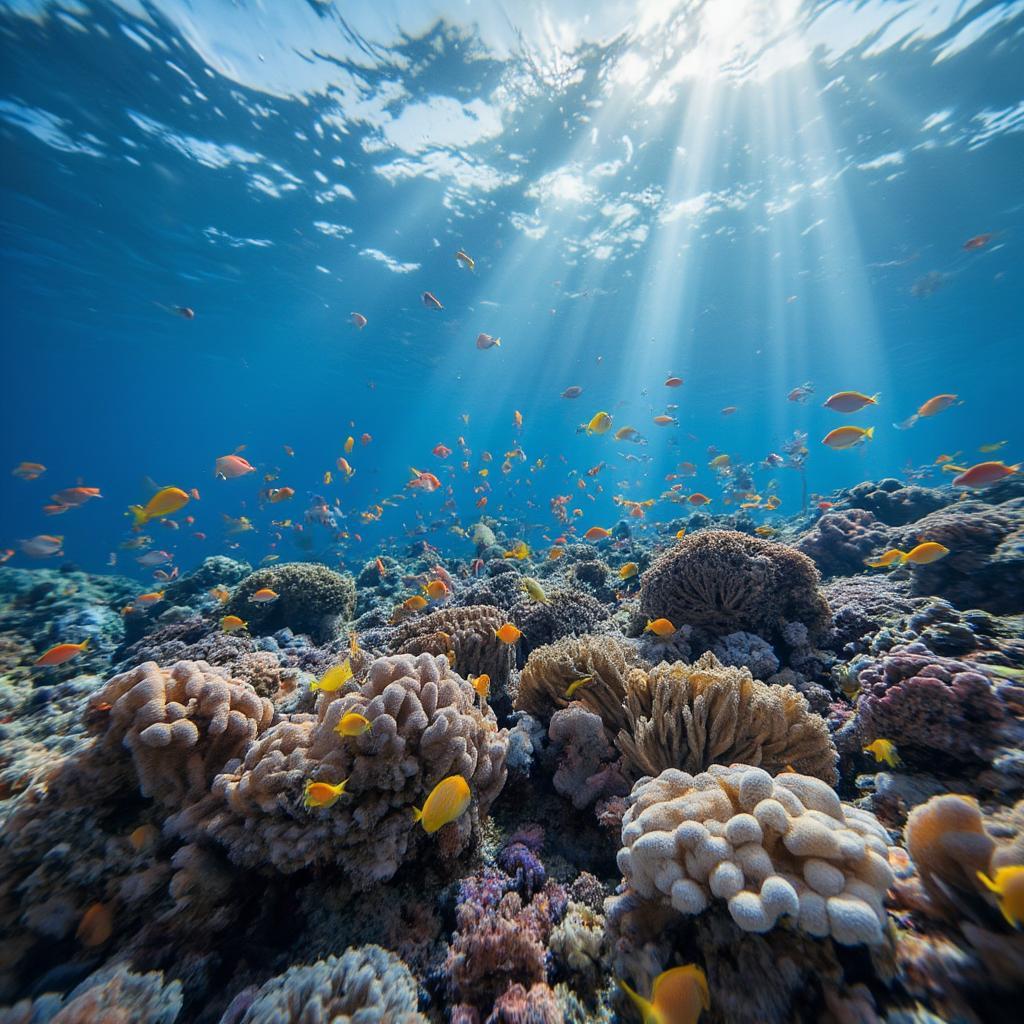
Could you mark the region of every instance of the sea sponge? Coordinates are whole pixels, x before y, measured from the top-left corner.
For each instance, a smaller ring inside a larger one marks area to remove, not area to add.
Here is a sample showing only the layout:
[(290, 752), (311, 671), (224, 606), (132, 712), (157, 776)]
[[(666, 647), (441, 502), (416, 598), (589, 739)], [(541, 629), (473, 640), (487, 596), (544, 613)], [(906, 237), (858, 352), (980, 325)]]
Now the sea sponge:
[[(231, 860), (246, 866), (270, 864), (285, 873), (316, 863), (338, 865), (358, 888), (390, 879), (425, 835), (410, 813), (446, 775), (460, 774), (467, 780), (473, 793), (472, 811), (449, 825), (459, 845), (467, 842), (473, 823), (485, 814), (506, 780), (507, 731), (498, 729), (492, 710), (480, 705), (470, 684), (451, 671), (446, 659), (423, 654), (377, 658), (358, 687), (318, 696), (316, 715), (296, 714), (270, 727), (214, 780), (210, 795), (169, 821), (168, 827), (194, 842), (204, 837), (223, 843)], [(310, 780), (336, 783), (348, 779), (347, 794), (331, 807), (309, 810), (303, 807), (304, 784)], [(371, 729), (358, 737), (341, 737), (335, 730), (343, 715), (357, 711), (370, 721)]]
[(687, 536), (661, 556), (641, 577), (640, 610), (647, 619), (667, 618), (677, 627), (690, 624), (712, 639), (739, 631), (752, 632), (774, 643), (786, 622), (804, 622), (813, 641), (828, 634), (831, 623), (829, 607), (819, 590), (820, 575), (808, 557), (784, 545), (730, 531), (710, 530)]
[(836, 765), (837, 755), (824, 720), (809, 710), (806, 699), (791, 686), (768, 685), (752, 678), (748, 669), (724, 666), (709, 651), (691, 665), (665, 662), (648, 671), (633, 669), (628, 676), (624, 704), (625, 722), (615, 739), (633, 775), (655, 775), (669, 767), (697, 773), (713, 763), (740, 763), (762, 767), (773, 775), (789, 767), (831, 783), (837, 781)]
[[(611, 735), (627, 724), (622, 702), (625, 696), (627, 674), (637, 658), (618, 638), (608, 635), (566, 636), (553, 643), (532, 650), (521, 673), (514, 707), (547, 721), (553, 713), (575, 701), (600, 715)], [(577, 688), (571, 697), (566, 697), (566, 690), (573, 682), (589, 676), (590, 682)]]
[(512, 609), (511, 619), (522, 632), (521, 648), (526, 655), (539, 646), (550, 644), (563, 637), (578, 636), (595, 632), (600, 623), (609, 618), (609, 611), (600, 602), (590, 595), (581, 591), (552, 590), (547, 595), (547, 604), (528, 600), (522, 601)]
[(416, 655), (426, 653), (437, 656), (454, 652), (453, 666), (464, 676), (489, 675), (493, 692), (497, 695), (505, 690), (514, 661), (514, 652), (511, 646), (500, 641), (495, 633), (509, 619), (500, 609), (485, 605), (464, 607), (449, 607), (414, 618), (398, 627), (393, 644), (395, 653)]
[(111, 678), (90, 700), (92, 728), (101, 734), (101, 744), (109, 748), (123, 746), (129, 749), (142, 793), (174, 809), (205, 794), (215, 774), (231, 759), (242, 755), (248, 745), (270, 725), (274, 715), (273, 705), (247, 684), (229, 678), (227, 672), (202, 662), (182, 661), (164, 670), (151, 661)]
[[(299, 562), (276, 565), (258, 570), (240, 582), (224, 610), (224, 614), (234, 614), (245, 620), (251, 633), (266, 635), (287, 627), (295, 632), (308, 634), (319, 642), (328, 642), (337, 636), (339, 620), (351, 618), (355, 608), (356, 595), (354, 579), (349, 575), (341, 575), (319, 563)], [(252, 596), (262, 588), (269, 588), (278, 594), (277, 600), (264, 604), (253, 601)]]
[[(346, 1024), (351, 1021), (361, 1024), (427, 1024), (427, 1018), (418, 1012), (417, 984), (404, 962), (390, 952), (376, 945), (348, 948), (340, 957), (330, 956), (311, 965), (294, 966), (261, 986), (242, 1016), (230, 1015), (231, 1024)], [(226, 1013), (221, 1024), (228, 1024), (229, 1017)]]
[(888, 862), (888, 834), (870, 813), (841, 802), (833, 790), (819, 779), (790, 772), (773, 778), (762, 769), (738, 764), (727, 767), (716, 765), (696, 776), (671, 768), (656, 778), (642, 779), (634, 786), (623, 823), (618, 863), (630, 892), (683, 914), (700, 914), (715, 899), (725, 899), (734, 922), (744, 931), (767, 932), (784, 916), (792, 918), (801, 931), (848, 945), (881, 943), (886, 919), (883, 901), (893, 878)]

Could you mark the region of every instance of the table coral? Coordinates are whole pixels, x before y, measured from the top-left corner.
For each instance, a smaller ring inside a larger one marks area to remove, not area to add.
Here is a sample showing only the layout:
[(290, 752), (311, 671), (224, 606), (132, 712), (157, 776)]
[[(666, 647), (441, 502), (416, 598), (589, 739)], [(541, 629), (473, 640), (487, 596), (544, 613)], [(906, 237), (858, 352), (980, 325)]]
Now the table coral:
[[(375, 661), (358, 687), (319, 696), (316, 715), (296, 714), (270, 727), (214, 780), (211, 794), (170, 821), (170, 827), (194, 841), (205, 836), (224, 844), (232, 861), (247, 866), (269, 864), (286, 873), (316, 863), (338, 865), (358, 888), (390, 879), (424, 835), (410, 813), (443, 777), (460, 773), (469, 783), (473, 794), (472, 812), (445, 827), (456, 832), (464, 846), (474, 821), (485, 814), (506, 780), (507, 732), (498, 730), (492, 710), (480, 705), (470, 684), (450, 670), (446, 659), (423, 654), (391, 656)], [(308, 780), (336, 783), (348, 779), (346, 796), (332, 807), (308, 811), (302, 805), (303, 788)], [(368, 718), (371, 728), (358, 737), (342, 737), (335, 731), (342, 716), (355, 711)]]
[(712, 764), (738, 762), (758, 766), (774, 774), (790, 767), (834, 783), (836, 754), (824, 720), (809, 711), (806, 699), (792, 687), (769, 685), (753, 679), (748, 669), (723, 666), (708, 652), (690, 666), (683, 663), (663, 664), (648, 671), (632, 670), (628, 678), (624, 705), (626, 723), (615, 740), (634, 776), (657, 773), (669, 767), (697, 773)]
[(165, 670), (150, 661), (110, 679), (89, 702), (98, 713), (93, 717), (105, 747), (122, 746), (129, 749), (142, 793), (174, 808), (205, 795), (214, 776), (230, 760), (243, 754), (248, 744), (269, 726), (274, 714), (272, 702), (258, 696), (251, 686), (229, 678), (226, 671), (201, 662), (182, 661)]
[(819, 779), (791, 772), (773, 778), (761, 769), (738, 764), (728, 767), (715, 765), (697, 777), (673, 768), (637, 783), (630, 796), (630, 806), (624, 818), (618, 862), (629, 891), (685, 914), (700, 914), (716, 899), (725, 899), (734, 922), (744, 931), (767, 932), (783, 917), (793, 918), (800, 930), (817, 937), (829, 936), (847, 945), (882, 943), (886, 918), (883, 902), (893, 876), (888, 863), (888, 835), (870, 814), (841, 802), (833, 790)]
[[(287, 627), (298, 633), (307, 633), (322, 643), (333, 639), (337, 634), (339, 620), (351, 618), (355, 608), (355, 584), (352, 576), (339, 574), (319, 563), (299, 562), (276, 565), (258, 570), (239, 583), (224, 610), (224, 614), (234, 614), (245, 620), (251, 633), (270, 634)], [(277, 592), (277, 600), (262, 605), (252, 600), (253, 595), (263, 587)]]
[(348, 948), (340, 957), (330, 956), (311, 965), (294, 966), (261, 986), (243, 1012), (239, 1012), (246, 998), (237, 999), (221, 1019), (221, 1024), (409, 1024), (426, 1024), (427, 1018), (419, 1013), (416, 982), (403, 961), (378, 945)]
[(812, 561), (796, 550), (774, 542), (730, 531), (709, 530), (684, 538), (665, 553), (641, 576), (640, 610), (647, 619), (668, 618), (674, 626), (691, 625), (712, 639), (739, 631), (755, 633), (770, 642), (775, 639), (786, 622), (804, 622), (813, 641), (827, 635), (831, 621), (828, 606), (819, 589), (820, 577)]

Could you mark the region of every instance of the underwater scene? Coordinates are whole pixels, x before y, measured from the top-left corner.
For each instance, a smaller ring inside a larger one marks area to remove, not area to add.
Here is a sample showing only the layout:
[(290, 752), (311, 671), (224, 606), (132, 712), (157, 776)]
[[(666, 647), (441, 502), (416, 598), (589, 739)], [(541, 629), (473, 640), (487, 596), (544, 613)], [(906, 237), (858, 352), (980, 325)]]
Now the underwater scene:
[(1024, 952), (1024, 0), (0, 0), (0, 1024), (979, 1024), (1020, 1019)]

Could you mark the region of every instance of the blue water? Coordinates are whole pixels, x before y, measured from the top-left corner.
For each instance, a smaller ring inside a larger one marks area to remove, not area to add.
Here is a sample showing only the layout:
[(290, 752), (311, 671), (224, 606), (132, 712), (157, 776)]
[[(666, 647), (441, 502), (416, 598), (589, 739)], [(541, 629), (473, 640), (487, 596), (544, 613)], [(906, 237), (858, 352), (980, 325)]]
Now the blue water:
[[(753, 465), (756, 490), (767, 495), (772, 479), (783, 504), (760, 523), (800, 511), (799, 474), (755, 468), (799, 429), (808, 433), (807, 484), (817, 494), (888, 475), (949, 485), (934, 461), (1024, 460), (1024, 420), (1020, 415), (1024, 210), (1024, 3), (926, 2), (510, 3), (120, 2), (9, 0), (0, 6), (3, 395), (0, 405), (0, 546), (28, 565), (17, 541), (42, 533), (64, 535), (64, 561), (136, 573), (125, 508), (150, 496), (146, 481), (200, 489), (191, 524), (146, 530), (185, 570), (211, 552), (320, 558), (351, 567), (411, 533), (468, 556), (473, 546), (449, 527), (474, 523), (478, 500), (538, 546), (560, 533), (548, 501), (569, 494), (579, 530), (621, 518), (612, 496), (658, 500), (680, 460), (700, 468), (683, 486), (711, 496), (708, 512), (730, 512), (708, 460), (715, 450)], [(80, 483), (101, 488), (103, 498), (51, 518), (40, 511), (51, 492)], [(338, 503), (338, 530), (274, 528), (272, 519), (300, 522), (316, 494)], [(642, 432), (646, 445), (576, 433), (600, 409)], [(828, 394), (845, 389), (881, 394), (878, 406), (848, 418), (821, 407)], [(830, 451), (820, 438), (842, 424), (875, 425), (875, 439), (852, 451)], [(956, 393), (963, 403), (902, 432), (892, 427), (936, 393)], [(214, 480), (214, 459), (240, 447), (259, 472), (233, 481)], [(297, 491), (292, 502), (260, 507), (264, 474)], [(406, 489), (411, 465), (437, 474), (445, 488), (430, 495)], [(692, 510), (660, 498), (643, 522), (656, 525)], [(347, 435), (356, 437), (348, 484), (334, 465)], [(8, 475), (24, 459), (48, 467), (35, 482)], [(222, 516), (250, 516), (254, 531), (226, 536)], [(806, 380), (816, 389), (805, 405), (786, 400)], [(503, 454), (519, 446), (526, 457), (502, 474)], [(501, 348), (476, 349), (478, 332), (502, 337)], [(673, 402), (679, 426), (652, 423)], [(471, 273), (453, 259), (460, 247), (477, 261)], [(360, 514), (397, 494), (373, 523)], [(425, 289), (441, 299), (443, 311), (423, 307)], [(987, 457), (977, 447), (1006, 439), (1006, 447)], [(369, 318), (361, 332), (347, 322), (354, 310)], [(431, 452), (441, 442), (455, 451), (443, 462)]]

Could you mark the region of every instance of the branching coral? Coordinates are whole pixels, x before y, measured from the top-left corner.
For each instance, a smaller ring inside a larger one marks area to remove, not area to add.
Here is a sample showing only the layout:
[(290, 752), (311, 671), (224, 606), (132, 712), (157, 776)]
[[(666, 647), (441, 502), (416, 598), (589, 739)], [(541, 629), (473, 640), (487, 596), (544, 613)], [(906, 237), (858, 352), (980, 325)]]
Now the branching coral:
[(346, 1024), (426, 1024), (426, 1018), (418, 1012), (417, 984), (405, 964), (396, 956), (378, 946), (368, 945), (347, 949), (340, 957), (330, 956), (311, 965), (291, 967), (283, 974), (268, 981), (256, 992), (243, 1014), (238, 1014), (240, 999), (222, 1020), (222, 1024)]
[[(225, 609), (225, 613), (237, 615), (244, 619), (253, 633), (270, 634), (287, 627), (298, 633), (308, 633), (320, 642), (330, 641), (337, 634), (339, 619), (351, 619), (355, 606), (355, 585), (351, 576), (338, 574), (320, 563), (299, 562), (272, 566), (257, 571), (240, 582)], [(252, 600), (253, 595), (262, 588), (269, 588), (278, 595), (274, 601), (262, 604)]]
[(962, 762), (990, 762), (1001, 745), (1020, 746), (1024, 733), (1024, 689), (1005, 680), (993, 680), (979, 671), (977, 666), (932, 654), (922, 643), (894, 647), (892, 651), (860, 672), (861, 695), (858, 701), (859, 727), (865, 743), (880, 737), (892, 740), (908, 758), (933, 759), (936, 755)]
[(842, 944), (880, 944), (885, 920), (883, 901), (893, 876), (888, 863), (887, 833), (869, 813), (840, 802), (834, 791), (819, 779), (790, 772), (773, 779), (766, 771), (744, 765), (716, 766), (697, 776), (671, 769), (635, 785), (623, 823), (619, 865), (631, 892), (684, 914), (700, 914), (715, 899), (725, 899), (734, 922), (744, 931), (767, 932), (783, 917), (794, 918), (799, 929), (813, 936), (831, 936)]
[(711, 530), (686, 537), (663, 555), (641, 577), (640, 605), (643, 615), (651, 619), (666, 618), (677, 627), (687, 624), (703, 631), (711, 639), (738, 631), (752, 632), (772, 642), (787, 622), (804, 622), (813, 640), (825, 636), (830, 628), (830, 611), (819, 590), (819, 575), (809, 557), (783, 545), (734, 532)]
[[(472, 686), (451, 671), (445, 659), (423, 654), (380, 658), (371, 665), (361, 686), (319, 696), (316, 715), (295, 715), (270, 727), (214, 780), (211, 794), (169, 823), (189, 839), (213, 838), (226, 846), (230, 859), (243, 865), (271, 864), (287, 873), (317, 862), (338, 864), (358, 888), (391, 878), (423, 834), (410, 813), (444, 776), (460, 774), (468, 781), (473, 795), (472, 811), (446, 827), (464, 844), (477, 817), (484, 815), (504, 784), (507, 733), (498, 730), (493, 712), (479, 704)], [(310, 780), (336, 783), (348, 779), (346, 795), (332, 806), (308, 812), (302, 805), (304, 784)], [(370, 720), (370, 730), (356, 737), (341, 737), (336, 730), (344, 714), (355, 711)]]
[(268, 727), (274, 715), (272, 702), (258, 696), (251, 686), (228, 678), (227, 673), (202, 662), (180, 661), (168, 671), (149, 661), (128, 672), (113, 676), (91, 701), (94, 727), (101, 732), (102, 742), (107, 747), (122, 745), (130, 750), (142, 793), (174, 808), (205, 794), (214, 775), (231, 759), (242, 754), (249, 743)]
[(494, 633), (507, 621), (507, 616), (500, 609), (485, 605), (476, 606), (445, 608), (413, 619), (399, 627), (395, 635), (394, 647), (395, 653), (416, 655), (426, 653), (436, 656), (454, 652), (453, 667), (466, 677), (488, 674), (495, 696), (505, 689), (514, 660), (512, 648), (499, 640)]
[[(635, 659), (621, 642), (613, 636), (583, 635), (566, 637), (532, 651), (520, 676), (515, 708), (526, 711), (546, 721), (553, 712), (576, 701), (598, 714), (612, 733), (626, 724), (622, 704), (625, 694), (627, 675)], [(578, 687), (570, 697), (566, 694), (571, 684), (588, 677), (590, 681)]]
[(697, 773), (713, 763), (741, 763), (758, 766), (774, 774), (789, 767), (832, 783), (836, 780), (836, 754), (824, 720), (809, 711), (805, 698), (790, 686), (768, 685), (753, 679), (746, 668), (724, 667), (708, 652), (693, 664), (662, 664), (647, 672), (633, 669), (628, 678), (624, 706), (626, 722), (615, 740), (634, 775), (655, 775), (669, 767)]

